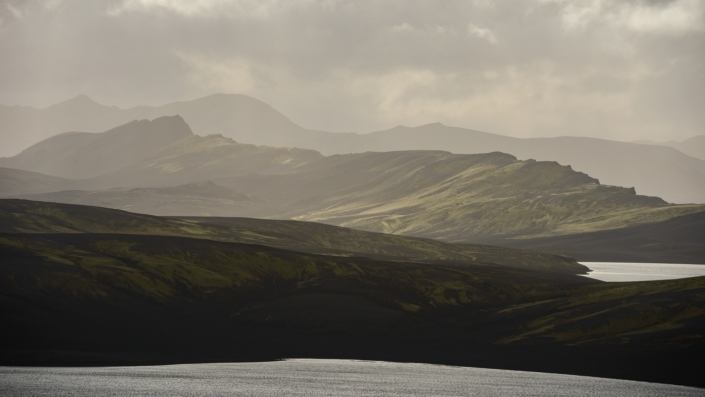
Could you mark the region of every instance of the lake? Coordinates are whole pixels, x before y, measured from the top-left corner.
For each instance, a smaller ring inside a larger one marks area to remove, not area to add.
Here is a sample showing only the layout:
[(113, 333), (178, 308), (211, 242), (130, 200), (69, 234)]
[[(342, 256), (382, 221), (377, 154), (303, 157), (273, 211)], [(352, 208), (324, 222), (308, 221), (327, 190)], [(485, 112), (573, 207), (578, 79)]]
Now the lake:
[(549, 395), (592, 396), (703, 396), (703, 390), (689, 387), (578, 376), (423, 364), (344, 360), (295, 359), (275, 362), (200, 364), (130, 367), (74, 368), (0, 367), (0, 396), (195, 396), (199, 395), (216, 396), (487, 396), (526, 396)]
[(601, 262), (579, 262), (592, 270), (586, 277), (609, 282), (644, 281), (674, 279), (692, 277), (705, 276), (705, 265), (681, 264), (647, 263), (623, 263)]

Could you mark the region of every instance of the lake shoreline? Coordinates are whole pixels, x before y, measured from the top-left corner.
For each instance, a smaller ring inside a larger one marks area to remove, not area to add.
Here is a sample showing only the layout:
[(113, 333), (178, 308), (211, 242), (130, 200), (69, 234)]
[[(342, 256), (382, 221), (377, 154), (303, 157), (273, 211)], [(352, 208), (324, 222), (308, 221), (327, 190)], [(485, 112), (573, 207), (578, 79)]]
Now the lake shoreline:
[(143, 394), (162, 396), (179, 394), (198, 395), (206, 392), (210, 395), (229, 395), (240, 392), (250, 395), (301, 394), (316, 396), (329, 395), (354, 396), (363, 395), (396, 396), (400, 395), (423, 396), (431, 394), (441, 396), (465, 394), (469, 391), (474, 395), (492, 396), (567, 395), (585, 396), (597, 394), (655, 396), (665, 395), (682, 396), (697, 396), (702, 394), (702, 388), (650, 382), (640, 382), (596, 377), (485, 368), (362, 360), (316, 359), (287, 359), (274, 362), (184, 364), (180, 365), (128, 367), (0, 367), (0, 372), (5, 380), (0, 386), (0, 391), (15, 396), (35, 396), (52, 395), (63, 392), (78, 396), (90, 396), (107, 392), (126, 395)]

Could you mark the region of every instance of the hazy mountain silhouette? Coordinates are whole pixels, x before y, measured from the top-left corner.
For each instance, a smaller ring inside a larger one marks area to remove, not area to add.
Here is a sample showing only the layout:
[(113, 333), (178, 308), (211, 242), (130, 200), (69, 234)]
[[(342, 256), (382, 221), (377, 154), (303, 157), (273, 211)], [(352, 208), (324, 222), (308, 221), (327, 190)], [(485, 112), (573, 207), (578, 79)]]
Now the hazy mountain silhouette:
[(511, 154), (520, 159), (532, 159), (558, 162), (590, 175), (609, 185), (635, 187), (639, 194), (658, 196), (675, 203), (705, 203), (705, 161), (687, 155), (671, 148), (605, 140), (585, 137), (566, 137), (521, 139), (434, 123), (414, 128), (400, 126), (388, 130), (362, 135), (341, 137), (335, 146), (311, 146), (325, 154), (373, 151), (408, 150), (445, 150), (454, 153), (483, 153), (497, 151)]
[(642, 140), (634, 141), (634, 143), (665, 146), (671, 147), (676, 149), (693, 157), (705, 160), (705, 135), (698, 135), (685, 140), (681, 142), (675, 141), (658, 142), (650, 140)]
[(185, 137), (194, 135), (189, 127), (180, 116), (158, 118), (151, 121), (147, 120), (133, 121), (102, 133), (70, 132), (57, 135), (34, 145), (13, 157), (0, 159), (0, 166), (38, 172), (49, 175), (76, 179), (87, 178), (118, 170), (144, 159), (149, 155)]
[[(467, 129), (443, 126), (437, 123), (413, 128), (399, 127), (367, 134), (335, 133), (307, 130), (297, 125), (267, 104), (253, 98), (242, 95), (217, 94), (191, 101), (177, 102), (157, 107), (142, 106), (126, 109), (100, 105), (83, 96), (41, 110), (25, 107), (0, 106), (0, 129), (6, 132), (4, 154), (11, 155), (33, 143), (65, 131), (104, 131), (135, 119), (152, 119), (163, 116), (181, 115), (198, 135), (220, 134), (241, 143), (314, 149), (325, 155), (378, 151), (403, 150), (442, 150), (466, 154), (499, 151), (512, 154), (521, 159), (549, 160), (572, 166), (576, 170), (587, 173), (604, 183), (635, 188), (639, 194), (659, 196), (670, 202), (683, 203), (705, 203), (705, 161), (670, 148), (590, 138), (570, 137), (521, 139)], [(696, 141), (679, 147), (696, 147)]]
[(257, 173), (262, 175), (289, 172), (304, 164), (323, 158), (321, 154), (313, 150), (283, 147), (272, 147), (241, 144), (220, 135), (209, 135), (204, 137), (198, 136), (191, 136), (180, 140), (123, 169), (102, 175), (85, 182), (95, 186), (109, 187), (118, 186), (147, 187), (176, 185)]
[(0, 130), (5, 131), (4, 144), (1, 155), (12, 155), (32, 145), (52, 136), (69, 131), (101, 132), (132, 121), (179, 115), (184, 118), (196, 134), (202, 135), (219, 134), (235, 139), (239, 142), (275, 146), (296, 146), (307, 148), (311, 145), (295, 145), (301, 142), (315, 141), (317, 137), (329, 134), (309, 131), (295, 124), (283, 115), (268, 105), (256, 99), (243, 95), (214, 94), (203, 98), (184, 102), (176, 102), (157, 107), (141, 106), (125, 109), (109, 106), (100, 105), (84, 95), (69, 100), (40, 110), (31, 107), (7, 106), (0, 105)]
[(50, 192), (79, 187), (80, 183), (78, 181), (46, 175), (40, 173), (10, 168), (0, 168), (0, 197), (13, 195), (28, 194)]

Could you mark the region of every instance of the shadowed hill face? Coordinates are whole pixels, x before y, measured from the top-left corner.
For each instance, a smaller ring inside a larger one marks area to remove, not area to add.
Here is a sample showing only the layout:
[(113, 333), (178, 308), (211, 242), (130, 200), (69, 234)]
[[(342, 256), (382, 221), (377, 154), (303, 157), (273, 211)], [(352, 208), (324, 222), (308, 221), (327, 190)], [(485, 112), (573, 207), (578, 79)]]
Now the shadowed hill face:
[[(177, 362), (257, 360), (296, 356), (369, 359), (371, 351), (377, 359), (471, 365), (501, 359), (504, 364), (527, 370), (546, 370), (545, 363), (555, 363), (551, 371), (642, 379), (702, 384), (701, 373), (681, 374), (693, 365), (683, 359), (692, 351), (696, 357), (703, 351), (702, 332), (705, 322), (704, 278), (635, 283), (602, 283), (576, 276), (469, 267), (310, 255), (266, 247), (178, 237), (105, 234), (1, 234), (0, 239), (0, 286), (3, 292), (0, 307), (9, 326), (0, 328), (2, 364), (66, 364), (66, 357), (90, 353), (102, 364), (144, 363), (145, 357), (157, 357), (163, 363)], [(655, 359), (662, 359), (682, 377), (669, 377), (664, 369), (624, 373), (623, 368), (650, 369)], [(581, 363), (594, 352), (598, 361), (591, 370)], [(121, 351), (121, 361), (109, 357)]]
[(552, 237), (529, 239), (485, 239), (484, 243), (527, 249), (532, 249), (569, 255), (581, 261), (594, 262), (678, 263), (705, 264), (705, 211), (678, 217), (654, 224), (648, 224), (619, 229)]
[(0, 159), (1, 166), (43, 173), (49, 175), (76, 179), (87, 178), (124, 168), (181, 139), (192, 135), (190, 128), (180, 116), (158, 118), (152, 121), (145, 120), (134, 121), (102, 133), (71, 132), (58, 135), (36, 144), (14, 157)]
[(181, 236), (222, 241), (264, 245), (311, 253), (340, 256), (364, 256), (385, 259), (434, 262), (449, 262), (461, 265), (470, 263), (480, 266), (503, 266), (533, 270), (544, 270), (568, 273), (581, 273), (587, 270), (569, 257), (480, 245), (459, 245), (432, 240), (373, 233), (307, 222), (267, 220), (240, 218), (213, 218), (171, 219), (94, 207), (15, 200), (0, 200), (0, 232), (28, 233), (114, 233), (148, 235)]

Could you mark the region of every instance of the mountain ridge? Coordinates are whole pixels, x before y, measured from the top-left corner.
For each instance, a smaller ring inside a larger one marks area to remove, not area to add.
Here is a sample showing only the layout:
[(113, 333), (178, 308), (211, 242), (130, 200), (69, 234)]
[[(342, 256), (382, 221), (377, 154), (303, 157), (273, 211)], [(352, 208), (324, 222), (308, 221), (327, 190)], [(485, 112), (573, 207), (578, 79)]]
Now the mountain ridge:
[(64, 131), (104, 131), (134, 119), (152, 119), (162, 116), (180, 114), (198, 135), (221, 134), (242, 143), (273, 146), (297, 147), (315, 150), (325, 155), (372, 151), (435, 149), (464, 154), (499, 151), (513, 154), (521, 159), (553, 160), (589, 174), (606, 184), (633, 187), (641, 194), (658, 196), (675, 203), (705, 203), (705, 161), (670, 148), (581, 137), (532, 138), (523, 139), (455, 127), (449, 127), (438, 123), (417, 127), (399, 127), (367, 134), (322, 132), (304, 129), (262, 101), (239, 94), (216, 94), (191, 101), (175, 102), (158, 107), (140, 106), (126, 109), (104, 106), (93, 112), (75, 111), (73, 115), (47, 113), (31, 108), (12, 111), (12, 107), (0, 107), (0, 129), (10, 131), (4, 146), (7, 150), (25, 148), (31, 143), (25, 139), (34, 139), (32, 143)]

